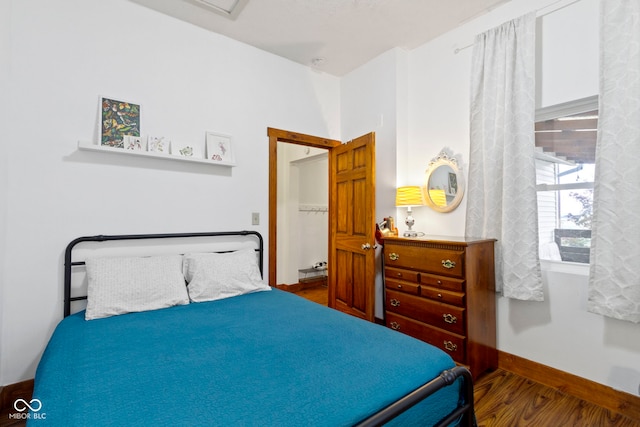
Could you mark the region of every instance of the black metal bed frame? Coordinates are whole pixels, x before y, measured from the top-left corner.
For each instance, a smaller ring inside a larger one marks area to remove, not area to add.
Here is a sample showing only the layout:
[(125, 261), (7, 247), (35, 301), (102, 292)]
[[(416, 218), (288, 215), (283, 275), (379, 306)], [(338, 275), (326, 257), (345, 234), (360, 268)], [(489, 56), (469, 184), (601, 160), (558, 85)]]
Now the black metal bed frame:
[(474, 407), (473, 384), (471, 373), (467, 368), (461, 366), (457, 366), (449, 370), (444, 371), (437, 377), (383, 409), (355, 425), (358, 427), (380, 426), (384, 424), (417, 404), (439, 390), (447, 386), (453, 385), (459, 377), (462, 379), (462, 385), (464, 402), (459, 402), (458, 407), (433, 426), (436, 427), (445, 427), (459, 419), (458, 426), (465, 427), (476, 427)]
[[(356, 424), (359, 427), (380, 426), (404, 412), (444, 387), (453, 385), (459, 378), (462, 382), (463, 402), (458, 402), (458, 407), (436, 424), (434, 427), (445, 427), (459, 419), (458, 425), (464, 427), (472, 427), (476, 426), (474, 410), (473, 381), (469, 370), (464, 367), (457, 366), (449, 370), (443, 371), (439, 376), (406, 395), (402, 398)], [(264, 245), (262, 236), (259, 232), (243, 230), (243, 231), (209, 232), (183, 233), (155, 234), (105, 235), (87, 236), (74, 239), (66, 246), (64, 265), (64, 317), (70, 316), (72, 302), (87, 299), (87, 295), (71, 296), (71, 281), (72, 267), (84, 265), (84, 261), (72, 261), (72, 252), (76, 245), (83, 242), (95, 242), (179, 238), (230, 236), (254, 236), (257, 240), (258, 263), (261, 275), (263, 274), (263, 263)]]
[(84, 300), (88, 299), (86, 295), (76, 296), (71, 297), (71, 279), (72, 267), (82, 265), (84, 265), (84, 261), (72, 261), (72, 251), (77, 244), (84, 242), (95, 242), (156, 239), (177, 238), (207, 237), (230, 236), (255, 236), (257, 240), (257, 245), (258, 259), (260, 274), (263, 275), (263, 257), (264, 247), (262, 235), (258, 232), (245, 230), (241, 231), (205, 232), (183, 233), (153, 234), (110, 235), (101, 235), (80, 237), (75, 239), (68, 244), (65, 251), (64, 272), (64, 317), (71, 315), (71, 303), (75, 301)]

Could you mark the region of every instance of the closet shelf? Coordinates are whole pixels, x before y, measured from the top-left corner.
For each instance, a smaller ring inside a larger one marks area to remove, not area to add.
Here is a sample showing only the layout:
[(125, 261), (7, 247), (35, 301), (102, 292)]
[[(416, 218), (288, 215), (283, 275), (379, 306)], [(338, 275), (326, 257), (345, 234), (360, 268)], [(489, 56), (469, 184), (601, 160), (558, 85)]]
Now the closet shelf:
[(131, 156), (161, 159), (184, 162), (197, 163), (211, 165), (229, 167), (234, 167), (236, 164), (216, 162), (208, 159), (185, 157), (168, 154), (159, 154), (154, 152), (125, 150), (121, 148), (117, 148), (102, 146), (84, 141), (78, 141), (78, 148), (79, 150), (100, 152)]
[(311, 205), (306, 204), (302, 205), (299, 205), (298, 211), (303, 212), (308, 212), (323, 213), (328, 212), (328, 206), (324, 205)]

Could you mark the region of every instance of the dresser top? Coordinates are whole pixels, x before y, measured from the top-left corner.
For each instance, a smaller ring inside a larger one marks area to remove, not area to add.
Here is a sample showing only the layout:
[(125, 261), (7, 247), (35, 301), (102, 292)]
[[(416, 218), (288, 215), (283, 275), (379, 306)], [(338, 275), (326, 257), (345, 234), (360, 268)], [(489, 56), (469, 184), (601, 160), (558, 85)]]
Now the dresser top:
[(428, 235), (418, 237), (388, 236), (383, 237), (385, 241), (394, 242), (408, 242), (431, 243), (447, 244), (466, 245), (471, 245), (486, 242), (494, 242), (498, 239), (488, 238), (485, 239), (481, 238), (477, 238), (461, 236), (448, 236)]

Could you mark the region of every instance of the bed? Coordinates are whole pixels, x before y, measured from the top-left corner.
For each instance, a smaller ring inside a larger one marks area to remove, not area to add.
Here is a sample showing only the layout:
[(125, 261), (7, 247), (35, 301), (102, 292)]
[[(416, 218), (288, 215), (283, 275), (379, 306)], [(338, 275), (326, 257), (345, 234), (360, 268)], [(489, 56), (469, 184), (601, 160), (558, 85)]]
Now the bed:
[[(262, 283), (263, 240), (255, 231), (78, 237), (65, 250), (64, 315), (47, 345), (37, 369), (33, 397), (43, 405), (38, 413), (29, 414), (28, 425), (67, 426), (137, 425), (304, 426), (379, 425), (474, 426), (472, 379), (467, 369), (456, 366), (450, 357), (439, 349), (389, 329), (319, 305)], [(148, 304), (165, 291), (153, 287), (175, 275), (175, 257), (180, 257), (183, 288), (194, 287), (186, 302), (172, 294), (165, 306), (135, 306), (136, 300)], [(136, 280), (145, 282), (150, 276), (152, 292), (140, 294)], [(217, 298), (206, 295), (216, 286)], [(115, 296), (103, 287), (118, 288)], [(113, 310), (114, 297), (122, 305)], [(203, 282), (205, 290), (197, 290)]]

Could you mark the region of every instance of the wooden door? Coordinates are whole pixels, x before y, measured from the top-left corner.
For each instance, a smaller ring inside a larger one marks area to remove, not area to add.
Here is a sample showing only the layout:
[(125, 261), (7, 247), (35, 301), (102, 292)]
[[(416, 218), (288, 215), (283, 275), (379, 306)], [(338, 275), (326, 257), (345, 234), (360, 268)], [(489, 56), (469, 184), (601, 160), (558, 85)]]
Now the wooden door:
[(330, 188), (329, 207), (331, 216), (329, 227), (330, 236), (329, 243), (329, 282), (328, 290), (329, 306), (346, 313), (371, 321), (375, 319), (375, 150), (375, 134), (371, 133), (329, 150), (329, 184)]

